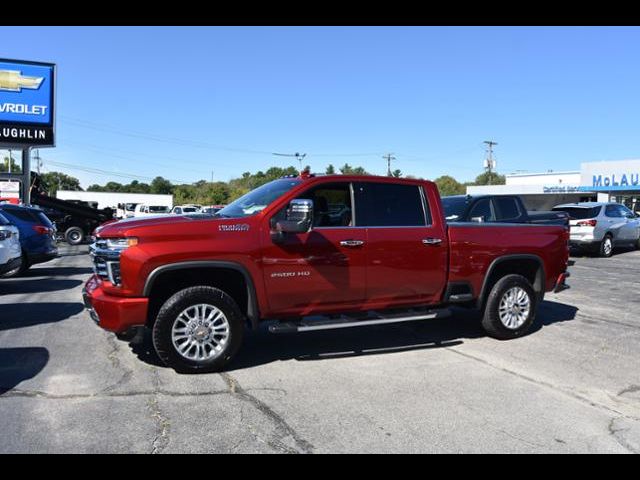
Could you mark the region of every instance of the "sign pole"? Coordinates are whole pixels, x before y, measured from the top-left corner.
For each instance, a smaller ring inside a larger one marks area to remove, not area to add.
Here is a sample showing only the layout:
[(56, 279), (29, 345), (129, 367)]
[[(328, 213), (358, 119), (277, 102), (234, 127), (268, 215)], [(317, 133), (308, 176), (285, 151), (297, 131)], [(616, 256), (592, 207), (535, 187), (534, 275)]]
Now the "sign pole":
[(22, 180), (21, 178), (22, 201), (24, 205), (30, 205), (31, 175), (30, 148), (24, 148), (22, 151)]

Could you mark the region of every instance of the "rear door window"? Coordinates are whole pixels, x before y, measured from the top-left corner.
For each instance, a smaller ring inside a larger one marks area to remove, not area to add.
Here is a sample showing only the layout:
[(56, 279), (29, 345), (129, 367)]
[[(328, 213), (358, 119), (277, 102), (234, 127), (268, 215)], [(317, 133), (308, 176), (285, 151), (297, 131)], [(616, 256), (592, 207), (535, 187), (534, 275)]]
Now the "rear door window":
[(610, 218), (620, 218), (623, 216), (621, 211), (620, 210), (617, 205), (607, 205), (605, 211), (605, 216), (609, 217)]
[(507, 221), (512, 221), (517, 220), (521, 216), (521, 212), (518, 203), (516, 199), (512, 197), (497, 197), (493, 199), (496, 212), (495, 211), (496, 217), (498, 222)]
[(483, 222), (495, 222), (495, 216), (491, 204), (491, 200), (487, 198), (479, 200), (472, 208), (469, 215), (469, 219), (473, 222), (475, 218), (481, 218)]
[(416, 185), (365, 182), (355, 184), (356, 206), (356, 226), (375, 227), (402, 227), (425, 226), (431, 223), (430, 212), (423, 199), (422, 187)]

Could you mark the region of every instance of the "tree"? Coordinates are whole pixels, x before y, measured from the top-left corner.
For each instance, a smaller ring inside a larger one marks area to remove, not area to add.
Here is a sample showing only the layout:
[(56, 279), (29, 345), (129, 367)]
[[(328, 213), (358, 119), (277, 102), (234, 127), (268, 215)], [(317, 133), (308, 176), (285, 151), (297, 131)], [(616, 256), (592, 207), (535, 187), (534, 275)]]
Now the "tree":
[(503, 185), (506, 183), (506, 179), (504, 175), (500, 175), (495, 172), (484, 172), (476, 177), (475, 182), (474, 180), (474, 185)]
[(345, 165), (339, 169), (342, 174), (345, 175), (369, 175), (369, 173), (362, 167), (353, 167), (345, 162)]
[(82, 191), (79, 180), (77, 178), (69, 176), (60, 172), (49, 172), (43, 174), (40, 176), (42, 188), (51, 196), (55, 196), (58, 190)]
[(465, 192), (465, 187), (454, 178), (448, 175), (444, 175), (434, 180), (438, 187), (441, 196), (446, 196), (464, 194)]
[(395, 169), (391, 174), (392, 177), (399, 178), (403, 175), (401, 170), (399, 169)]
[(335, 174), (335, 168), (331, 163), (326, 169), (326, 174), (331, 175)]
[(9, 172), (9, 162), (11, 162), (11, 173), (22, 173), (21, 164), (17, 163), (13, 157), (9, 158), (10, 157), (4, 157), (2, 162), (0, 162), (0, 173), (5, 173)]
[(153, 178), (150, 187), (150, 193), (155, 194), (171, 194), (174, 188), (171, 182), (167, 180), (160, 176)]

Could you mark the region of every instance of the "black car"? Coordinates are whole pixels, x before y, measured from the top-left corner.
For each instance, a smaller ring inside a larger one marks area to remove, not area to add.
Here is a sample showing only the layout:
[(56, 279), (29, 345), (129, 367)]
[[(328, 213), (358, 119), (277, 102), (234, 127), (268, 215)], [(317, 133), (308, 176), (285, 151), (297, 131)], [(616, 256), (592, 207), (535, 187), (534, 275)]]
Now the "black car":
[(447, 222), (529, 223), (539, 224), (560, 225), (568, 226), (569, 218), (565, 212), (538, 211), (534, 212), (528, 212), (519, 196), (513, 195), (458, 195), (441, 198)]

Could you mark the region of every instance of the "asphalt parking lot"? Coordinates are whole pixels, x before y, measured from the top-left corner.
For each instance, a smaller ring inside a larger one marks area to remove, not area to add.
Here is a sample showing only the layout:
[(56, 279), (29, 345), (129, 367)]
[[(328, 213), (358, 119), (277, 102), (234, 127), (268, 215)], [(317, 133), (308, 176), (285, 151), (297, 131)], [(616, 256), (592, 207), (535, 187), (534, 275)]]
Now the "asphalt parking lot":
[(538, 315), (538, 324), (532, 333), (515, 341), (501, 342), (485, 337), (475, 316), (459, 311), (453, 318), (409, 324), (276, 336), (261, 332), (249, 336), (239, 356), (224, 374), (184, 376), (161, 366), (146, 342), (132, 346), (97, 328), (83, 310), (80, 291), (91, 270), (86, 247), (62, 247), (60, 259), (33, 268), (25, 278), (0, 281), (0, 452), (83, 452), (188, 453), (273, 452), (296, 453), (350, 452), (521, 452), (640, 453), (640, 251), (619, 253), (612, 258), (572, 257), (570, 290), (548, 296)]

